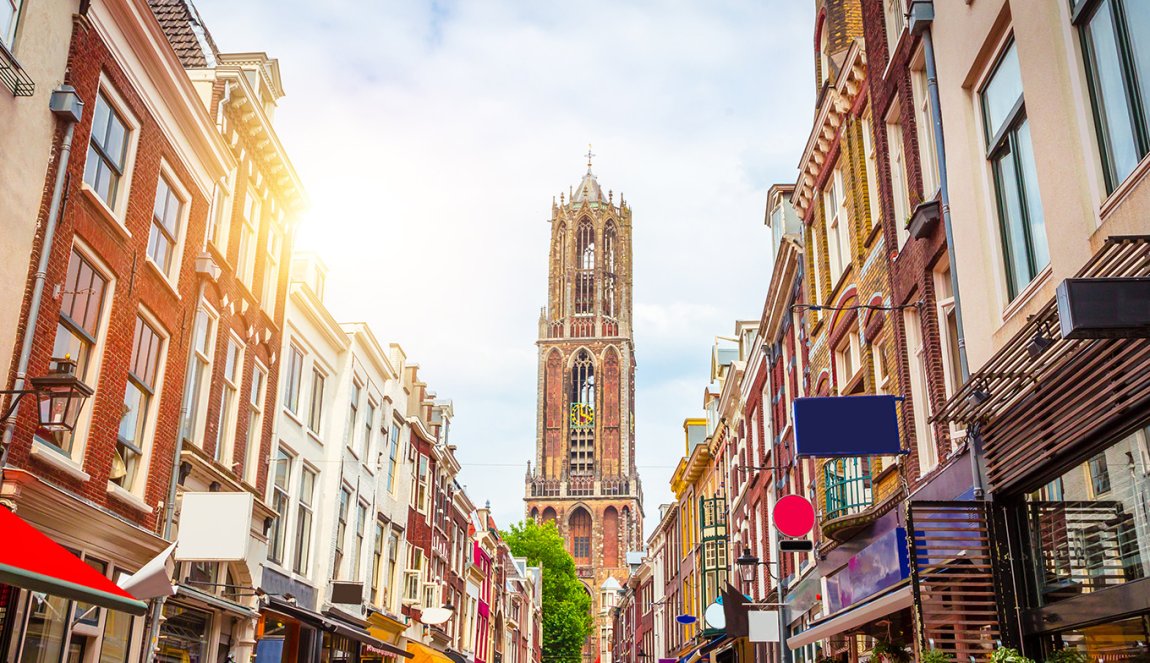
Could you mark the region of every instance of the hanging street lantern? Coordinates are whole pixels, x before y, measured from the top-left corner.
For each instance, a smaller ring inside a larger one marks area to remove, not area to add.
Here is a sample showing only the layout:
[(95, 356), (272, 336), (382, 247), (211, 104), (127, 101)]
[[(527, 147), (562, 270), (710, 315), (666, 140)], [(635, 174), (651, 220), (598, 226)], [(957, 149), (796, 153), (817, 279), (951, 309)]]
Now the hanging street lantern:
[(74, 430), (83, 406), (95, 391), (75, 376), (76, 362), (69, 358), (52, 358), (52, 367), (46, 375), (31, 378), (30, 382), (39, 401), (39, 426), (45, 430), (63, 432), (70, 432)]

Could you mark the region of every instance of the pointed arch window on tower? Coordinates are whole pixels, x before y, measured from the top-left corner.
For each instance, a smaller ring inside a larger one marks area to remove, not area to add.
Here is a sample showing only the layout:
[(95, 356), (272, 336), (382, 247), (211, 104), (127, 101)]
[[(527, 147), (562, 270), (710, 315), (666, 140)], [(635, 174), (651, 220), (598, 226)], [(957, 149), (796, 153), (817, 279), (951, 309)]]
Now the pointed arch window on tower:
[(586, 350), (580, 350), (572, 367), (572, 379), (570, 417), (569, 469), (572, 476), (585, 476), (593, 474), (594, 468), (595, 393), (594, 360)]
[(558, 303), (559, 309), (557, 317), (563, 317), (568, 314), (567, 307), (567, 289), (565, 285), (568, 277), (568, 269), (567, 260), (568, 252), (566, 238), (566, 228), (564, 224), (560, 224), (559, 228), (556, 234), (556, 239), (555, 250), (557, 254), (558, 273), (559, 293)]
[(569, 522), (572, 544), (572, 554), (577, 565), (586, 565), (591, 563), (591, 540), (592, 520), (590, 515), (584, 508), (577, 508), (571, 516)]
[(596, 258), (595, 251), (595, 236), (594, 229), (589, 220), (584, 219), (580, 224), (577, 231), (577, 251), (578, 269), (575, 286), (575, 315), (589, 315), (593, 314), (595, 287), (594, 275)]
[(616, 305), (616, 255), (617, 233), (613, 223), (609, 222), (604, 232), (603, 246), (604, 264), (603, 291), (603, 315), (613, 318), (617, 316)]

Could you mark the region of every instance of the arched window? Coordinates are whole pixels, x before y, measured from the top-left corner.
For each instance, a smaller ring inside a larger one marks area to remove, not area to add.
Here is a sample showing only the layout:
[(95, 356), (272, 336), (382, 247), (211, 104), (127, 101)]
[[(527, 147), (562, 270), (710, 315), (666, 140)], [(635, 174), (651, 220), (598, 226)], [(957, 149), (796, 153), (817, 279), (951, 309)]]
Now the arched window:
[(613, 222), (609, 222), (604, 232), (603, 249), (604, 262), (603, 289), (603, 315), (610, 317), (616, 317), (616, 255), (617, 233)]
[(559, 299), (558, 303), (559, 309), (557, 318), (567, 315), (566, 306), (568, 267), (566, 259), (568, 254), (568, 250), (566, 242), (566, 229), (565, 224), (561, 224), (556, 233), (555, 248), (555, 262), (558, 266), (557, 280), (559, 293)]
[(572, 476), (584, 476), (592, 474), (594, 469), (594, 446), (595, 416), (596, 412), (594, 362), (593, 357), (585, 350), (580, 350), (573, 363), (570, 403), (569, 468)]
[(572, 544), (572, 554), (577, 565), (586, 565), (591, 563), (591, 540), (592, 520), (591, 515), (584, 509), (579, 507), (574, 510), (569, 520), (569, 527)]
[(530, 515), (531, 520), (538, 524), (540, 522), (539, 517), (539, 512), (538, 508), (532, 508)]
[(634, 544), (634, 525), (631, 512), (628, 507), (623, 507), (621, 514), (621, 522), (622, 536), (624, 551), (629, 551), (636, 546)]
[(557, 515), (555, 509), (551, 507), (546, 507), (542, 513), (542, 523), (550, 522), (554, 523), (557, 519)]
[(593, 313), (594, 297), (595, 244), (595, 235), (593, 226), (589, 220), (585, 219), (580, 222), (577, 232), (577, 249), (578, 271), (576, 276), (575, 315), (589, 315)]
[(614, 568), (619, 566), (619, 553), (621, 545), (625, 549), (625, 544), (621, 544), (619, 528), (619, 517), (618, 512), (613, 506), (609, 506), (604, 512), (603, 517), (603, 565), (608, 568)]

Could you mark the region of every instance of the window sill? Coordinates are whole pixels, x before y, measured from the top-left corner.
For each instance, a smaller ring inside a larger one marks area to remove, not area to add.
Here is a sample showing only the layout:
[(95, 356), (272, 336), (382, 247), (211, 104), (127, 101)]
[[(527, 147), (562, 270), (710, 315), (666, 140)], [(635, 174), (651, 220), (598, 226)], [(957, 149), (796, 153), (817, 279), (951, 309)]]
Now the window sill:
[(1134, 169), (1102, 202), (1099, 209), (1100, 225), (1106, 221), (1116, 208), (1120, 206), (1133, 191), (1137, 190), (1140, 184), (1150, 172), (1150, 152), (1139, 161)]
[(158, 264), (157, 264), (149, 257), (145, 257), (146, 264), (170, 293), (175, 297), (178, 302), (183, 300), (177, 288), (177, 284), (173, 283), (168, 275), (165, 274)]
[(128, 240), (132, 239), (133, 235), (126, 227), (123, 221), (120, 217), (86, 182), (81, 182), (81, 191), (104, 220), (123, 238)]
[(155, 510), (145, 502), (145, 501), (128, 490), (108, 480), (106, 491), (109, 496), (121, 503), (145, 514), (150, 514)]
[(324, 446), (324, 443), (320, 436), (314, 431), (309, 428), (305, 427), (306, 431), (308, 437), (321, 446)]
[(306, 427), (302, 420), (293, 412), (286, 406), (282, 408), (282, 413), (291, 421), (298, 425), (302, 429), (306, 428)]
[(81, 465), (54, 446), (37, 438), (33, 440), (31, 452), (32, 458), (63, 472), (78, 481), (85, 482), (90, 481), (90, 475), (84, 471)]
[(1010, 301), (1003, 311), (1002, 316), (1002, 322), (1005, 324), (1026, 307), (1040, 290), (1051, 280), (1052, 274), (1052, 267), (1049, 263), (1014, 299)]

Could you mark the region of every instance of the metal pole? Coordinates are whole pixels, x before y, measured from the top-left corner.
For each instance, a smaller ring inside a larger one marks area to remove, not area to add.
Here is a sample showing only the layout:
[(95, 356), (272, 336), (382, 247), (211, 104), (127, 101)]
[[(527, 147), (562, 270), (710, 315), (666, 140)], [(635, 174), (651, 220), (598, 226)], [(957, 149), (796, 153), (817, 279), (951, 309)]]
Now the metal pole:
[(780, 663), (790, 663), (791, 659), (791, 655), (787, 643), (786, 597), (787, 589), (782, 560), (782, 554), (780, 542), (781, 539), (776, 538), (775, 552), (776, 556), (776, 564), (778, 571), (779, 596), (778, 601), (780, 605), (778, 610), (780, 654)]

